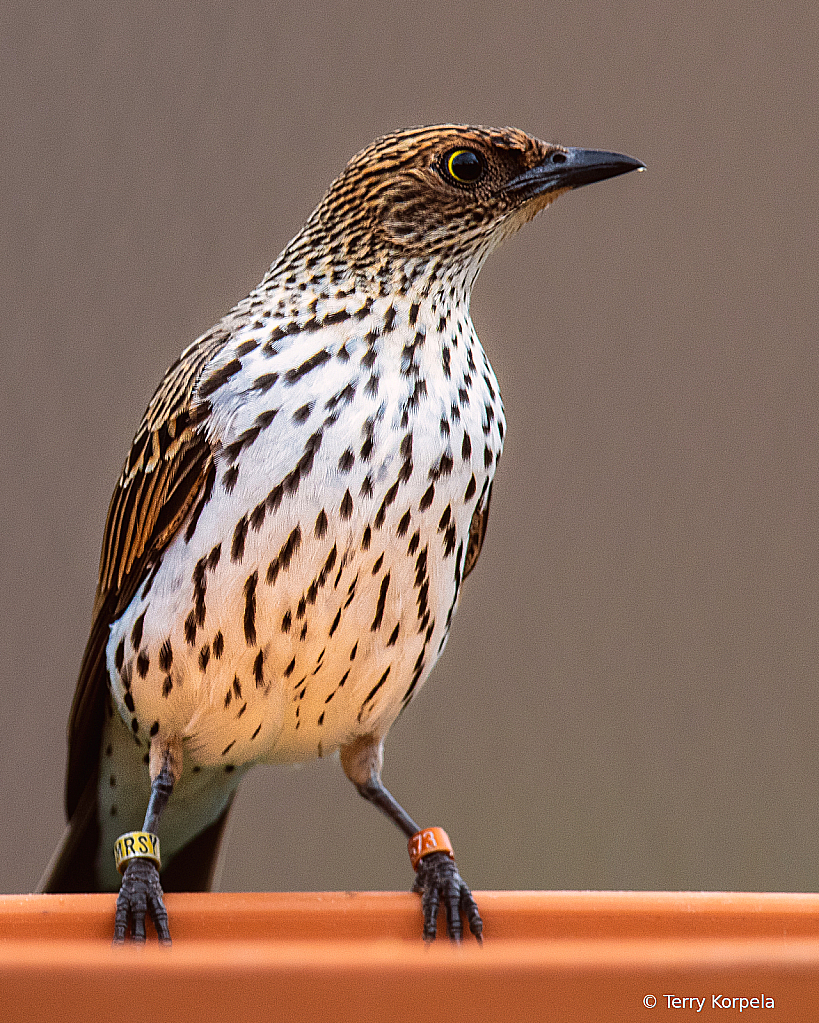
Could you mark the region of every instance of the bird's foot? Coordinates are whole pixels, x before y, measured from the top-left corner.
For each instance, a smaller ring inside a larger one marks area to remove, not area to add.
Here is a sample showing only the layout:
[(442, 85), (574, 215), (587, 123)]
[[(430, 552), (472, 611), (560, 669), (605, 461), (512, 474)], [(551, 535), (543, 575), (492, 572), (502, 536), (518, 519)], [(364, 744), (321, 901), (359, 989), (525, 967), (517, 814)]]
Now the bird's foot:
[(128, 927), (130, 918), (132, 940), (136, 943), (144, 943), (146, 939), (145, 925), (146, 913), (150, 914), (156, 929), (160, 944), (171, 945), (167, 914), (157, 866), (146, 858), (137, 858), (130, 861), (125, 870), (117, 900), (113, 945), (123, 945), (128, 937)]
[(478, 942), (482, 944), (482, 920), (477, 906), (470, 890), (461, 877), (455, 862), (448, 853), (434, 852), (425, 856), (419, 861), (412, 891), (421, 894), (424, 917), (423, 939), (428, 942), (435, 940), (437, 932), (437, 918), (439, 906), (442, 901), (446, 911), (448, 937), (454, 942), (460, 942), (463, 934), (461, 914), (466, 918), (471, 932)]

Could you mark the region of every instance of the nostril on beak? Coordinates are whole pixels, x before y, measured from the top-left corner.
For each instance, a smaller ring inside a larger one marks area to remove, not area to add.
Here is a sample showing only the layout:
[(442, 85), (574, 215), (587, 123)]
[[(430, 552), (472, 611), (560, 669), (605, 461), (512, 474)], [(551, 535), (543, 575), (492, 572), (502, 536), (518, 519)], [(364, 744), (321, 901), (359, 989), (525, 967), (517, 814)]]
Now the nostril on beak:
[(554, 152), (551, 156), (551, 162), (555, 164), (561, 164), (565, 163), (567, 159), (566, 154), (559, 152)]

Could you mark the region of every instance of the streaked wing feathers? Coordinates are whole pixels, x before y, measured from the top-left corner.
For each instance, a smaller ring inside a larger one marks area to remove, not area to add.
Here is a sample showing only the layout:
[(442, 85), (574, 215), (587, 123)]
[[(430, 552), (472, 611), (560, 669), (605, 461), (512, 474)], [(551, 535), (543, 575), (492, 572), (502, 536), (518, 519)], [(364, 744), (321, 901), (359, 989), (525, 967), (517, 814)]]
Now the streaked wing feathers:
[(228, 331), (215, 331), (191, 345), (168, 370), (147, 408), (112, 496), (105, 528), (91, 628), (81, 666), (68, 726), (69, 751), (66, 784), (66, 807), (71, 818), (87, 784), (96, 782), (107, 681), (105, 654), (110, 624), (128, 605), (151, 563), (170, 542), (203, 489), (212, 485), (214, 470), (212, 448), (200, 425), (210, 410), (206, 402), (192, 406), (192, 397), (201, 372), (228, 340)]
[(465, 579), (474, 568), (481, 551), (487, 529), (492, 489), (491, 483), (486, 493), (485, 500), (479, 504), (474, 513), (470, 523), (469, 535), (463, 570), (463, 579)]

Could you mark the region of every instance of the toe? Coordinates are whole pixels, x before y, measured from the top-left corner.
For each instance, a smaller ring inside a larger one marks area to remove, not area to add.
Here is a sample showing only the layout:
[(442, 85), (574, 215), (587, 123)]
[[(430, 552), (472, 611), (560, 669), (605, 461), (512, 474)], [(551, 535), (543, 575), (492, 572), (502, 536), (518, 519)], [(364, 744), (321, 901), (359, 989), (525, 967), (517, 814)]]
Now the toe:
[(157, 867), (146, 859), (131, 860), (126, 868), (117, 900), (113, 944), (118, 945), (124, 944), (128, 937), (129, 923), (132, 941), (140, 944), (146, 942), (146, 915), (150, 915), (155, 925), (161, 944), (171, 944), (168, 919)]

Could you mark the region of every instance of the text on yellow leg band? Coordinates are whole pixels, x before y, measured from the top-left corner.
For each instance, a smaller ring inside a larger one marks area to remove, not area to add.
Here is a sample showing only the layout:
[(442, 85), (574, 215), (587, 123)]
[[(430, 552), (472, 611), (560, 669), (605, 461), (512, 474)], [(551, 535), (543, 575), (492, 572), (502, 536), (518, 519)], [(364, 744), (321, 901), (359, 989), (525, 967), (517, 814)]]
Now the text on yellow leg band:
[(143, 858), (152, 861), (160, 870), (160, 845), (158, 837), (153, 833), (141, 831), (125, 833), (117, 839), (114, 846), (114, 853), (117, 870), (122, 875), (128, 865), (133, 859)]

